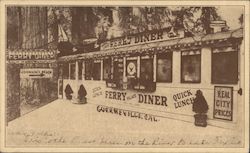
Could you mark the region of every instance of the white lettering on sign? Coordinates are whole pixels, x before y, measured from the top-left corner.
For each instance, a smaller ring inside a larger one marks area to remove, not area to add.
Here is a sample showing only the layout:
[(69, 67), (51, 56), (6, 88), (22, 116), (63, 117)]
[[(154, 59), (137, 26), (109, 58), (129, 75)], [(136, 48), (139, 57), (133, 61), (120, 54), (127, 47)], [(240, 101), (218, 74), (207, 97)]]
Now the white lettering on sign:
[(136, 72), (136, 65), (132, 62), (130, 62), (127, 67), (127, 71), (128, 75), (133, 76)]
[(20, 78), (52, 78), (53, 74), (53, 70), (51, 69), (47, 69), (33, 68), (34, 69), (30, 68), (32, 69), (21, 69), (20, 72)]
[(55, 52), (51, 51), (9, 51), (8, 54), (8, 60), (46, 60), (55, 59)]
[(105, 50), (110, 49), (133, 45), (146, 43), (149, 42), (155, 42), (164, 40), (168, 40), (177, 38), (181, 38), (184, 37), (184, 32), (182, 31), (171, 31), (171, 29), (161, 29), (163, 30), (154, 31), (150, 31), (133, 35), (120, 38), (113, 39), (102, 43), (101, 46), (101, 50)]
[(214, 118), (228, 120), (232, 121), (233, 111), (233, 88), (231, 87), (225, 87), (215, 86), (214, 93)]

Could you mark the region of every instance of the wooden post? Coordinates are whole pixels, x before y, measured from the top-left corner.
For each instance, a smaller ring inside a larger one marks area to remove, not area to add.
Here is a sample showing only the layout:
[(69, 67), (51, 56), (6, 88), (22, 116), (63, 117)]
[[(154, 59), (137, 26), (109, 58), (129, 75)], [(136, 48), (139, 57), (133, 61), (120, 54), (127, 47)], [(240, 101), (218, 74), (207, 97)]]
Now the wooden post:
[(125, 79), (126, 75), (126, 57), (123, 57), (123, 81)]
[(157, 75), (156, 71), (157, 67), (157, 59), (156, 52), (153, 56), (153, 82), (156, 82), (156, 76), (157, 78), (156, 74)]
[(101, 59), (101, 76), (100, 80), (103, 80), (103, 59)]
[(137, 56), (137, 78), (140, 78), (140, 56)]
[(85, 61), (83, 61), (82, 64), (82, 80), (85, 80)]
[(79, 69), (78, 63), (79, 64), (77, 60), (75, 63), (75, 76), (77, 83), (79, 79), (79, 73), (78, 75)]

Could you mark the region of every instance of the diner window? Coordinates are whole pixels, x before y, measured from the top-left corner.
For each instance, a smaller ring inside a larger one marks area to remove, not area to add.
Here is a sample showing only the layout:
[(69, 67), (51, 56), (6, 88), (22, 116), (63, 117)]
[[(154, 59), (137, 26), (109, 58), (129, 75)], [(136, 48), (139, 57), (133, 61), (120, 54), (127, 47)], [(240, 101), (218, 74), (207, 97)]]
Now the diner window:
[(81, 80), (82, 80), (82, 74), (83, 64), (82, 66), (83, 62), (81, 61), (79, 61), (78, 64), (78, 79)]
[(93, 61), (91, 60), (87, 60), (89, 61), (85, 61), (85, 80), (91, 80), (92, 79), (92, 75)]
[(113, 72), (114, 70), (113, 77), (113, 82), (115, 83), (117, 88), (122, 89), (123, 73), (123, 58), (116, 58), (118, 59), (114, 59), (113, 65), (114, 67)]
[(126, 63), (126, 70), (127, 84), (127, 88), (130, 89), (134, 89), (137, 84), (138, 86), (137, 71), (137, 57), (128, 57)]
[(74, 80), (76, 77), (75, 63), (70, 63), (70, 79)]
[(69, 79), (69, 63), (64, 63), (63, 66), (63, 79)]
[(127, 69), (126, 73), (127, 77), (131, 78), (135, 78), (137, 75), (137, 60), (128, 60), (126, 63), (126, 71)]
[(212, 83), (221, 84), (237, 84), (238, 80), (238, 54), (237, 49), (230, 47), (226, 47), (228, 48), (219, 48), (213, 49), (212, 58)]
[(170, 53), (162, 53), (157, 55), (157, 82), (172, 82), (172, 52), (168, 52)]
[(200, 51), (185, 51), (181, 53), (181, 82), (184, 83), (200, 83), (201, 79), (201, 55)]
[(105, 59), (103, 63), (103, 79), (106, 80), (111, 79), (111, 75), (110, 77), (111, 73), (111, 59), (109, 58), (110, 59)]
[(153, 59), (151, 58), (145, 58), (141, 57), (140, 68), (140, 89), (147, 90), (152, 90), (153, 74)]
[(92, 73), (93, 77), (93, 80), (101, 80), (101, 64), (99, 61), (98, 63), (94, 63), (93, 66), (93, 75)]

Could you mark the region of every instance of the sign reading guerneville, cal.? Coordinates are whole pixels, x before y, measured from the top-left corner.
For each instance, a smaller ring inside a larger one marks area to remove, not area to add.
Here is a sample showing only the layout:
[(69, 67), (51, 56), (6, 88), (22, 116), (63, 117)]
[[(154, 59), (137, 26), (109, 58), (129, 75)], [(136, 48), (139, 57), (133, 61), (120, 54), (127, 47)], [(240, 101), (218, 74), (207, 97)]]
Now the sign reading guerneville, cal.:
[(53, 70), (52, 69), (36, 68), (32, 68), (28, 69), (20, 69), (20, 78), (52, 78), (53, 74)]
[(232, 121), (233, 113), (233, 88), (231, 87), (229, 87), (215, 86), (214, 91), (214, 118), (228, 120)]

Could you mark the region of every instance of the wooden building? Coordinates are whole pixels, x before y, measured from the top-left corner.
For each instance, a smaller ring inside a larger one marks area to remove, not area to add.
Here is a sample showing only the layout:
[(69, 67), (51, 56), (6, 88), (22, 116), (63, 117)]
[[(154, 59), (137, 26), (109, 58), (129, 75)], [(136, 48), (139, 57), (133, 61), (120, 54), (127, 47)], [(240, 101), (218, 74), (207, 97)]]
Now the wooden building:
[(66, 99), (65, 92), (65, 88), (68, 84), (73, 90), (73, 100), (77, 102), (78, 96), (78, 90), (82, 84), (86, 89), (88, 102), (93, 103), (107, 105), (110, 103), (118, 103), (121, 105), (135, 107), (139, 109), (149, 109), (158, 112), (164, 112), (169, 117), (186, 121), (193, 121), (192, 103), (193, 103), (197, 90), (201, 90), (209, 106), (208, 115), (208, 123), (212, 125), (227, 127), (231, 128), (239, 126), (242, 120), (240, 116), (244, 116), (244, 97), (242, 92), (244, 88), (244, 54), (243, 29), (234, 30), (209, 34), (190, 37), (184, 37), (183, 32), (179, 30), (176, 34), (166, 29), (155, 30), (112, 39), (102, 43), (99, 51), (65, 56), (59, 58), (58, 98)]

